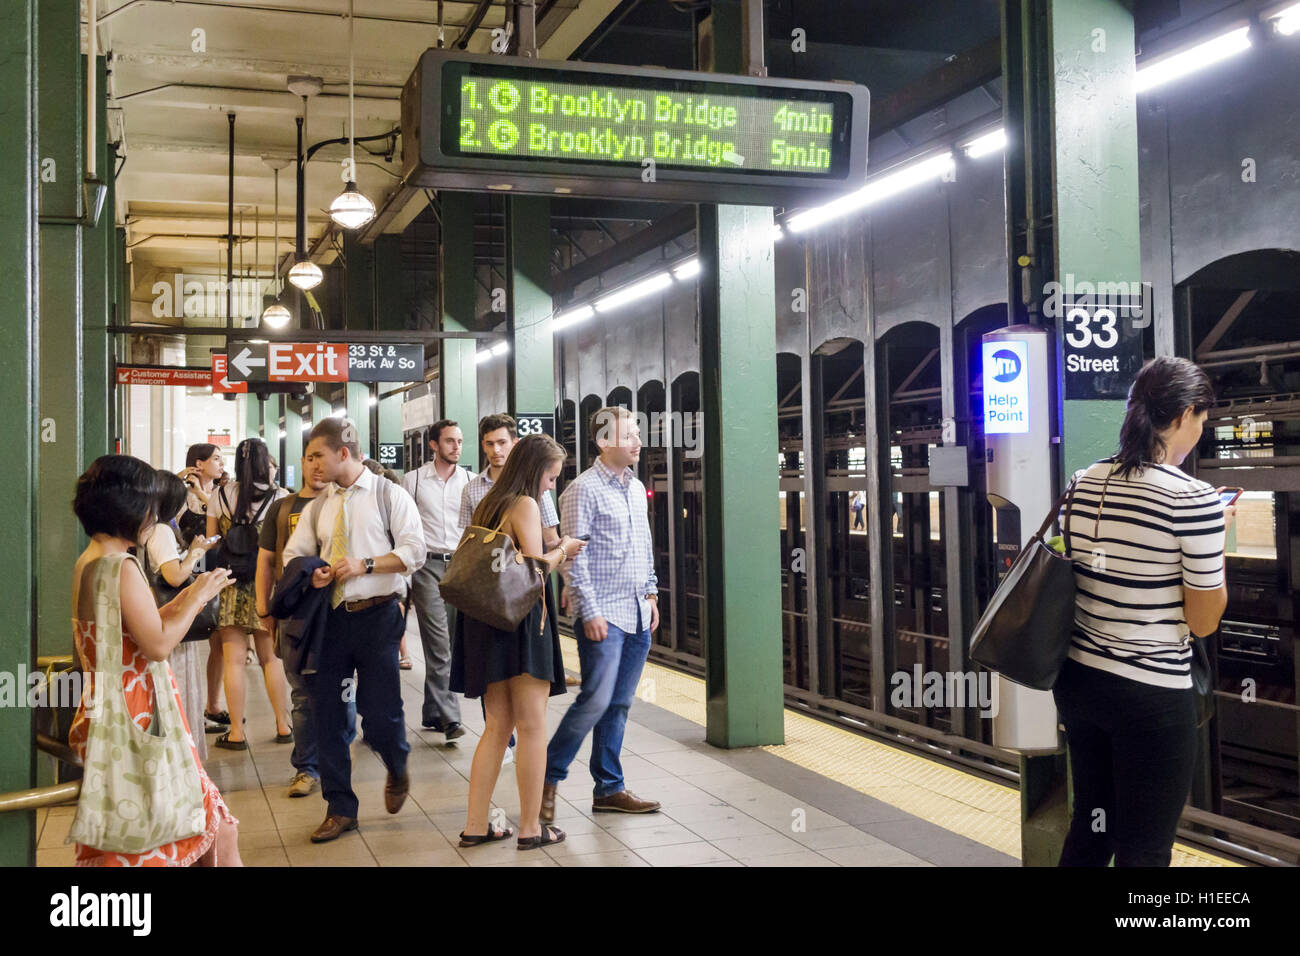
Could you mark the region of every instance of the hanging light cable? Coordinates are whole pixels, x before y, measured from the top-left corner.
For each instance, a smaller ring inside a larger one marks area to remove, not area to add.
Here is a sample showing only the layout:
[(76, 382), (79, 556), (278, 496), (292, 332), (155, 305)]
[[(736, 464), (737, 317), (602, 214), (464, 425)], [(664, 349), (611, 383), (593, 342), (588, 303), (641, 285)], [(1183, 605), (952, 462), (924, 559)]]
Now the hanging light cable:
[(288, 274), (288, 281), (296, 287), (305, 291), (314, 288), (323, 281), (323, 272), (306, 254), (305, 174), (305, 161), (303, 153), (303, 131), (305, 123), (307, 107), (307, 96), (303, 95), (303, 115), (297, 119), (297, 187), (295, 261)]
[(289, 311), (279, 300), (281, 289), (279, 281), (279, 251), (278, 187), (279, 167), (274, 170), (275, 176), (274, 199), (274, 235), (273, 258), (275, 269), (273, 284), (276, 300), (264, 310), (261, 319), (261, 323), (270, 327), (278, 329), (283, 328), (288, 324), (292, 317)]
[(344, 190), (332, 203), (329, 210), (330, 216), (336, 224), (345, 229), (357, 229), (369, 222), (375, 215), (375, 205), (358, 190), (356, 182), (355, 145), (354, 64), (354, 29), (353, 0), (348, 1), (349, 31), (349, 176)]

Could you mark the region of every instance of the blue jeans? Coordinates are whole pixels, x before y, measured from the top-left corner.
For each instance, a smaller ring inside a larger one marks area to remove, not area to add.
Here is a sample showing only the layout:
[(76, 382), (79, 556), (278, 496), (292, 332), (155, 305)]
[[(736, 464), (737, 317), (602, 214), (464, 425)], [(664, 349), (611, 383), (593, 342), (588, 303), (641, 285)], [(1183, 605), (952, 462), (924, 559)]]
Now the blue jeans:
[(545, 780), (549, 785), (566, 779), (568, 769), (587, 734), (593, 733), (590, 767), (596, 799), (626, 790), (620, 757), (629, 708), (636, 691), (651, 642), (650, 629), (641, 627), (638, 617), (638, 632), (626, 632), (610, 623), (605, 641), (595, 642), (584, 637), (582, 620), (575, 620), (574, 628), (579, 649), (582, 680), (581, 690), (549, 742)]

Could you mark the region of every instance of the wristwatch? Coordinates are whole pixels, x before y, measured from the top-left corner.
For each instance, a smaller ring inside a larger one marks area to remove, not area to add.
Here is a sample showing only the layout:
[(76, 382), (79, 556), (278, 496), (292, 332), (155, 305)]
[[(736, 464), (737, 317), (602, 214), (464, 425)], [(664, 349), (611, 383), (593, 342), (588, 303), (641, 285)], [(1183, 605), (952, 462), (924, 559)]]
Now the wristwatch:
[(658, 597), (657, 591), (656, 593), (647, 594), (644, 596), (646, 600), (657, 601)]
[(363, 563), (365, 570), (364, 574), (369, 574), (373, 573), (375, 565), (375, 561), (372, 557), (363, 558)]

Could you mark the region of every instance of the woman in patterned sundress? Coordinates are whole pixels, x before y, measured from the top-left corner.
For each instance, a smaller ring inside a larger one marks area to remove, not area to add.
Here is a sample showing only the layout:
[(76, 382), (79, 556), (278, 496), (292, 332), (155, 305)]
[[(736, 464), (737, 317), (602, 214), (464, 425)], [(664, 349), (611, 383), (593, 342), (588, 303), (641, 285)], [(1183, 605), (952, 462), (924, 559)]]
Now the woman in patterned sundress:
[[(130, 456), (110, 455), (98, 458), (78, 480), (73, 509), (91, 542), (78, 558), (73, 573), (74, 642), (88, 688), (72, 724), (69, 743), (74, 751), (84, 759), (91, 717), (84, 712), (84, 700), (95, 700), (96, 643), (94, 597), (88, 584), (99, 560), (126, 553), (145, 537), (156, 520), (158, 481), (153, 467)], [(229, 583), (229, 570), (222, 569), (202, 574), (173, 601), (158, 609), (142, 569), (132, 556), (122, 563), (119, 599), (122, 623), (123, 691), (133, 721), (143, 730), (150, 729), (157, 691), (173, 695), (184, 719), (179, 692), (168, 666), (168, 687), (157, 689), (148, 670), (149, 662), (165, 660), (187, 632), (199, 610)], [(109, 852), (77, 843), (77, 866), (240, 866), (236, 823), (200, 761), (187, 723), (185, 729), (203, 791), (207, 825), (202, 833), (136, 854)]]
[[(259, 618), (253, 580), (234, 584), (222, 593), (219, 608), (217, 634), (223, 647), (225, 696), (230, 719), (229, 729), (213, 742), (214, 747), (247, 751), (244, 729), (247, 640), (251, 633), (276, 723), (275, 743), (291, 743), (293, 739), (289, 722), (287, 683), (281, 660), (274, 650), (272, 618)], [(210, 497), (207, 511), (208, 535), (228, 536), (233, 520), (255, 521), (258, 529), (270, 503), (289, 493), (273, 483), (268, 447), (260, 438), (248, 438), (237, 446), (235, 457), (235, 480)]]

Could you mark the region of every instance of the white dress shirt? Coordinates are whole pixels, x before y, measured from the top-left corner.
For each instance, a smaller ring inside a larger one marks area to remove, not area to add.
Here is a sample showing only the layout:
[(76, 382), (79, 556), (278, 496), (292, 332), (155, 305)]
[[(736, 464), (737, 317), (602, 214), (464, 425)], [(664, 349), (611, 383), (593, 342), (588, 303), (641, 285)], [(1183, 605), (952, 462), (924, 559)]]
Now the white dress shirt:
[(455, 552), (464, 531), (464, 526), (459, 519), (463, 492), (469, 481), (469, 472), (458, 465), (454, 467), (450, 477), (445, 480), (438, 475), (434, 462), (430, 461), (419, 468), (404, 475), (401, 485), (415, 501), (421, 518), (426, 546), (431, 553)]
[[(378, 558), (392, 552), (402, 560), (406, 569), (404, 574), (375, 572), (354, 577), (344, 583), (343, 600), (351, 601), (406, 592), (406, 576), (420, 568), (426, 560), (426, 549), (419, 514), (410, 496), (394, 488), (389, 499), (389, 530), (383, 527), (377, 501), (378, 483), (386, 480), (364, 469), (349, 490), (332, 483), (319, 497), (320, 505), (307, 507), (315, 512), (315, 521), (300, 520), (285, 548), (283, 560), (286, 566), (294, 557), (311, 556), (329, 557), (339, 508), (344, 506), (344, 493), (348, 490), (345, 521), (348, 532), (347, 558)], [(392, 532), (393, 544), (389, 543), (388, 530)]]

